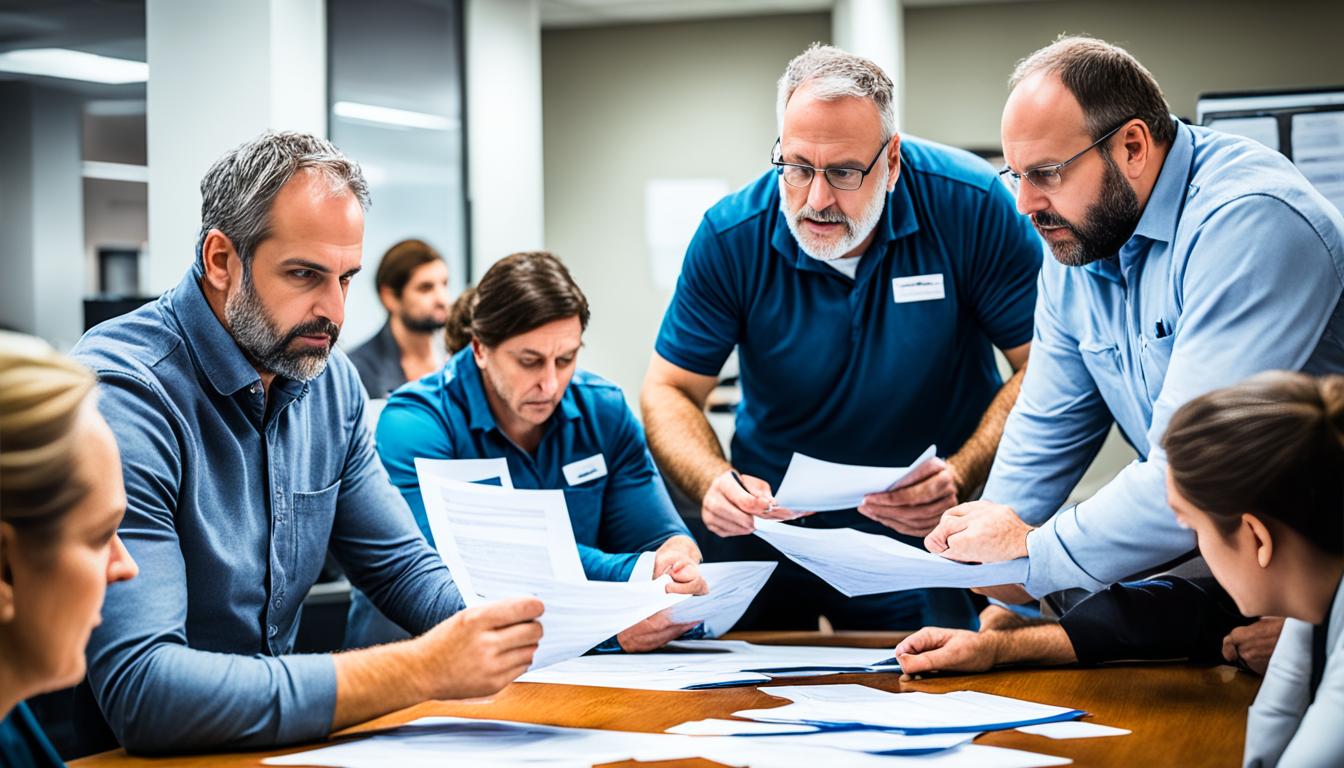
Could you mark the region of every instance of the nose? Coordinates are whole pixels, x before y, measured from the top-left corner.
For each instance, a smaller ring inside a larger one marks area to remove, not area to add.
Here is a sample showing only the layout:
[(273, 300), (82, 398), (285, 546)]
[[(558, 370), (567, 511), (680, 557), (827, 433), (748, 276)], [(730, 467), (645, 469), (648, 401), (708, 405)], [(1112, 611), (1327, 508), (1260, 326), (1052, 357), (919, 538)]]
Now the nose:
[(316, 317), (325, 318), (339, 326), (343, 325), (346, 291), (340, 280), (333, 277), (328, 282), (319, 295), (313, 311)]
[(1049, 207), (1049, 200), (1047, 196), (1024, 178), (1019, 181), (1016, 196), (1016, 207), (1020, 214), (1029, 215), (1044, 210)]
[(126, 581), (135, 577), (138, 573), (138, 566), (117, 534), (111, 542), (111, 552), (109, 557), (107, 573), (107, 580), (109, 584)]
[(809, 207), (818, 212), (826, 209), (835, 203), (834, 190), (826, 179), (824, 172), (816, 171), (808, 190), (808, 196), (807, 200)]
[(539, 385), (544, 395), (549, 398), (553, 397), (558, 388), (558, 371), (554, 361), (548, 361), (543, 372)]

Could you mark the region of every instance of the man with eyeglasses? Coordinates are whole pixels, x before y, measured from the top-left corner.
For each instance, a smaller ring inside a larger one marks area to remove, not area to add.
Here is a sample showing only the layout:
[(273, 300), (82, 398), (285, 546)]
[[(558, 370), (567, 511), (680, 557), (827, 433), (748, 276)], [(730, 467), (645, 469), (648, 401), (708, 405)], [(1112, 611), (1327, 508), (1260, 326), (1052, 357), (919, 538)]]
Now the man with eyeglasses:
[[(756, 518), (785, 519), (811, 511), (774, 508), (771, 497), (795, 451), (832, 461), (887, 466), (909, 464), (932, 442), (946, 458), (932, 463), (905, 489), (869, 495), (857, 509), (800, 517), (796, 525), (855, 528), (920, 541), (947, 508), (974, 495), (983, 483), (1026, 362), (1042, 245), (986, 162), (961, 151), (896, 134), (891, 81), (874, 63), (830, 47), (815, 46), (791, 61), (779, 84), (780, 133), (771, 154), (772, 169), (710, 209), (688, 250), (677, 290), (664, 319), (641, 397), (650, 447), (666, 475), (700, 507), (700, 520), (690, 520), (708, 559), (768, 559), (782, 562), (739, 628), (815, 629), (822, 614), (837, 628), (909, 628), (933, 620), (968, 626), (975, 621), (968, 594), (959, 590), (919, 590), (848, 599), (750, 534)], [(703, 413), (706, 399), (733, 347), (738, 348), (743, 399), (738, 411), (730, 465)], [(1019, 372), (1004, 384), (994, 362), (996, 346)]]
[[(1007, 174), (1016, 185), (1018, 210), (1029, 217), (1055, 256), (1042, 266), (1030, 371), (1008, 422), (983, 500), (951, 508), (926, 541), (930, 550), (955, 560), (985, 562), (1030, 557), (1026, 585), (992, 591), (1017, 602), (1071, 588), (1095, 591), (1135, 573), (1150, 572), (1195, 550), (1194, 535), (1180, 526), (1166, 503), (1166, 462), (1160, 441), (1173, 410), (1197, 395), (1272, 368), (1321, 373), (1344, 371), (1344, 218), (1285, 157), (1257, 142), (1176, 121), (1152, 75), (1123, 49), (1092, 38), (1069, 37), (1038, 51), (1017, 66), (1001, 123)], [(1093, 496), (1070, 509), (1060, 509), (1115, 422), (1140, 457)], [(1268, 653), (1254, 632), (1230, 637), (1226, 654), (1255, 666)], [(1272, 650), (1277, 623), (1263, 627)]]

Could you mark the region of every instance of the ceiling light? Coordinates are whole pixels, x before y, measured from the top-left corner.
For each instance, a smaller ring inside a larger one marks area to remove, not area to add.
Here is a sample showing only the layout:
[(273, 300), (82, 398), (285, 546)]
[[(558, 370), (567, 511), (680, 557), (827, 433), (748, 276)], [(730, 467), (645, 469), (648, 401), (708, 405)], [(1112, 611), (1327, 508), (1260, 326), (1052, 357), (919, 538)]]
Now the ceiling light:
[(435, 130), (452, 130), (458, 127), (458, 120), (438, 115), (345, 101), (339, 101), (333, 104), (332, 110), (336, 116), (348, 119), (409, 128), (417, 128)]
[(103, 56), (80, 51), (56, 48), (16, 50), (0, 53), (0, 71), (69, 79), (108, 84), (122, 84), (148, 81), (148, 70), (147, 63)]

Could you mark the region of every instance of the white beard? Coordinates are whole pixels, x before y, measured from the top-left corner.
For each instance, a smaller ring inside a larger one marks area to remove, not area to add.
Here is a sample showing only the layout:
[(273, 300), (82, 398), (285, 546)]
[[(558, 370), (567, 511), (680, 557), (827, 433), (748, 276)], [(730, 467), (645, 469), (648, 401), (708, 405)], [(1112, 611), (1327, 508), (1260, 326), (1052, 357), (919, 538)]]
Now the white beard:
[(780, 188), (780, 209), (785, 218), (789, 229), (799, 246), (809, 257), (823, 261), (830, 261), (844, 257), (861, 244), (874, 230), (883, 212), (887, 195), (885, 190), (889, 173), (888, 167), (884, 162), (880, 174), (869, 174), (878, 191), (865, 207), (857, 221), (839, 215), (847, 230), (843, 236), (833, 241), (823, 240), (804, 230), (800, 223), (802, 218), (815, 218), (823, 220), (827, 218), (810, 208), (805, 202), (798, 210), (789, 210), (787, 200), (787, 186), (781, 175), (778, 181)]

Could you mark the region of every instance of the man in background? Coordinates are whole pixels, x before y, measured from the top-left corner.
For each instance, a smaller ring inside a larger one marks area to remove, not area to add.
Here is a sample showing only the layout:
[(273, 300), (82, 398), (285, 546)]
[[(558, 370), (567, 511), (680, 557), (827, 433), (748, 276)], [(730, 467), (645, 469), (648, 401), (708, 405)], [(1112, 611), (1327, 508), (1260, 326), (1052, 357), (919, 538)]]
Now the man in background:
[(440, 334), (448, 318), (449, 298), (449, 272), (443, 257), (428, 243), (417, 239), (408, 239), (394, 244), (384, 255), (375, 274), (376, 291), (388, 314), (387, 321), (378, 333), (349, 354), (371, 399), (386, 399), (391, 392), (408, 381), (417, 379), (441, 367), (446, 358), (446, 350)]

